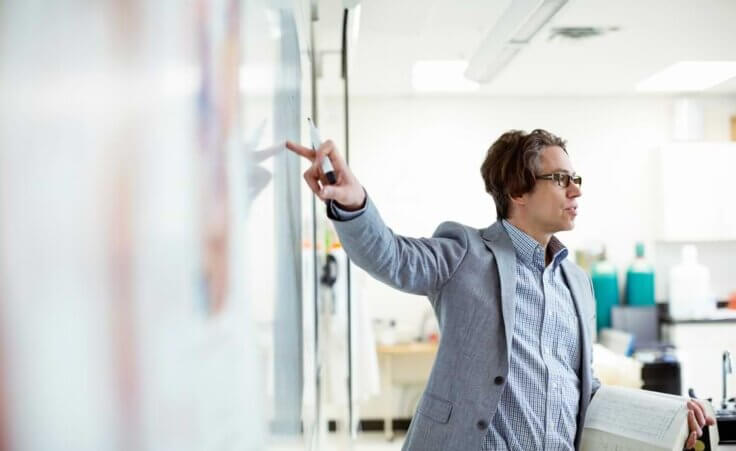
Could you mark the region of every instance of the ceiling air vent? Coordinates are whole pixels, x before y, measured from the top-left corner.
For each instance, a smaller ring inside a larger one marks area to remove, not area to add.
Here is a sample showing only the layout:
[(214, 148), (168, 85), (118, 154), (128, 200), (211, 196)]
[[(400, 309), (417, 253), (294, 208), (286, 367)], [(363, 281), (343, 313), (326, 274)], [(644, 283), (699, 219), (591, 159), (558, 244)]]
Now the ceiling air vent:
[(554, 27), (550, 29), (549, 41), (557, 38), (573, 40), (581, 40), (604, 35), (611, 32), (615, 32), (620, 30), (620, 28), (615, 26), (607, 27), (597, 27), (588, 26), (584, 27)]

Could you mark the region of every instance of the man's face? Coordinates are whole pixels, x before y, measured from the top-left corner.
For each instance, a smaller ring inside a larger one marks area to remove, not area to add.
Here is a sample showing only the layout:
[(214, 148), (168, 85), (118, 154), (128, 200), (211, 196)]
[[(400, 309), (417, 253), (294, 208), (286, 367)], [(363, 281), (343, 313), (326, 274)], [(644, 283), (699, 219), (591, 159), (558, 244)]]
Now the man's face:
[[(580, 187), (571, 181), (566, 188), (559, 185), (557, 181), (553, 180), (538, 179), (533, 190), (522, 197), (526, 202), (527, 219), (539, 229), (547, 233), (554, 233), (562, 231), (574, 229), (574, 221), (577, 215), (577, 197), (581, 196)], [(560, 146), (548, 146), (542, 152), (540, 158), (540, 167), (537, 176), (558, 173), (574, 174), (573, 168), (566, 152)]]

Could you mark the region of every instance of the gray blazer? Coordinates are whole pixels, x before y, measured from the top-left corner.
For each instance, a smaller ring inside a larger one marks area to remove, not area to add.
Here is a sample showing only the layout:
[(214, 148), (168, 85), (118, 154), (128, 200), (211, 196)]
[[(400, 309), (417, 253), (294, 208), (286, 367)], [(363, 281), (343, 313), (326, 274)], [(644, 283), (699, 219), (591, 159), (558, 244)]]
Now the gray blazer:
[[(438, 351), (427, 385), (410, 426), (403, 450), (422, 451), (479, 451), (507, 380), (515, 309), (516, 255), (511, 240), (500, 222), (480, 230), (452, 222), (444, 222), (436, 230), (432, 238), (409, 238), (395, 234), (383, 222), (373, 203), (368, 198), (365, 211), (354, 219), (340, 221), (328, 210), (347, 255), (359, 266), (377, 279), (399, 290), (428, 297), (438, 319), (441, 335)], [(566, 258), (561, 266), (580, 319), (582, 352), (581, 373), (581, 394), (575, 447), (579, 447), (584, 418), (592, 395), (599, 385), (591, 369), (591, 332), (595, 327), (595, 312), (592, 286), (586, 273)]]

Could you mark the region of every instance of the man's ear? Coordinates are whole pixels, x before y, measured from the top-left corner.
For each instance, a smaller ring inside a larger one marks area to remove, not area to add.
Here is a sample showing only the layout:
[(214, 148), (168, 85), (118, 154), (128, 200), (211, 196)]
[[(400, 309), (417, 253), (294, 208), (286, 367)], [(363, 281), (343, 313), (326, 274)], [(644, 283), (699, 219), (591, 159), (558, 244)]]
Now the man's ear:
[(528, 193), (522, 194), (524, 195), (514, 197), (514, 196), (509, 195), (509, 198), (512, 204), (518, 206), (524, 206), (527, 204), (528, 200)]

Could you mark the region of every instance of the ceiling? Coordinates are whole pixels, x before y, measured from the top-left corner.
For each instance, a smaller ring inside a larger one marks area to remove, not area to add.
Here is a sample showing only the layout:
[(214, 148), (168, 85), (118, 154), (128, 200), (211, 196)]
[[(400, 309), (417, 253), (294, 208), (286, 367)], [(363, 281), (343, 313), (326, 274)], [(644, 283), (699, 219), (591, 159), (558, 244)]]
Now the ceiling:
[[(637, 95), (635, 87), (638, 82), (674, 63), (685, 60), (736, 60), (736, 0), (570, 0), (563, 8), (533, 39), (496, 78), (470, 95)], [(363, 0), (361, 4), (359, 32), (354, 48), (351, 75), (351, 95), (409, 95), (414, 93), (411, 83), (412, 66), (415, 61), (431, 59), (469, 59), (485, 35), (493, 26), (512, 0)], [(338, 0), (319, 0), (320, 20), (315, 24), (316, 48), (324, 54), (324, 74), (327, 79), (339, 77), (339, 55), (330, 52), (339, 49), (342, 23), (342, 2)], [(618, 31), (580, 41), (549, 38), (551, 28), (561, 26), (590, 26), (619, 27)], [(710, 94), (736, 94), (736, 77), (706, 91)], [(330, 85), (339, 87), (338, 83), (324, 83), (326, 91)]]

